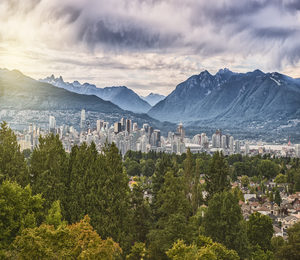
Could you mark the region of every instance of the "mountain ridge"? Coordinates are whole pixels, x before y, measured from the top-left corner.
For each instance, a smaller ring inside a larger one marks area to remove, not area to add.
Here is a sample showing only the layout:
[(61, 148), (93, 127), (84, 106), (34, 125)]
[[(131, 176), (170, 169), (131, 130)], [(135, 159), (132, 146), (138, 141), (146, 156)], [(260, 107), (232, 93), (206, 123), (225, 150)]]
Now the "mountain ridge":
[(52, 74), (51, 76), (44, 79), (40, 79), (41, 82), (45, 82), (53, 85), (60, 88), (63, 88), (72, 92), (80, 94), (93, 95), (97, 96), (104, 100), (110, 101), (125, 110), (128, 110), (137, 113), (146, 113), (152, 107), (148, 102), (144, 100), (132, 90), (125, 86), (115, 86), (109, 87), (99, 88), (95, 85), (86, 82), (82, 84), (78, 81), (69, 82), (65, 82), (61, 75), (57, 78)]

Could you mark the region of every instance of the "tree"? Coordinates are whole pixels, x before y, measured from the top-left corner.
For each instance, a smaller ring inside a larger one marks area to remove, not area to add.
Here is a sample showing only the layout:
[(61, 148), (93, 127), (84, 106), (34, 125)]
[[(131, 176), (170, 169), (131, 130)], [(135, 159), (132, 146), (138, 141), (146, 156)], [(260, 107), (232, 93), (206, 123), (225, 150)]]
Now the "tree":
[(246, 257), (248, 254), (248, 243), (246, 235), (246, 229), (241, 210), (238, 202), (238, 198), (231, 192), (225, 191), (221, 193), (216, 193), (208, 203), (208, 209), (204, 217), (203, 222), (204, 231), (205, 235), (211, 237), (215, 241), (224, 244), (227, 248), (235, 250), (239, 255), (241, 257)]
[(8, 126), (6, 122), (2, 122), (0, 125), (0, 184), (4, 180), (8, 179), (13, 181), (17, 181), (20, 185), (25, 186), (29, 183), (29, 177), (26, 164), (23, 153), (21, 153), (20, 148), (17, 142), (17, 138), (13, 132)]
[(247, 187), (250, 183), (249, 177), (244, 175), (241, 177), (241, 183), (243, 187)]
[(205, 176), (206, 188), (206, 190), (208, 193), (207, 199), (209, 200), (213, 195), (219, 192), (223, 192), (225, 190), (229, 190), (230, 188), (230, 182), (228, 177), (229, 173), (229, 169), (227, 164), (222, 153), (216, 152), (213, 156), (209, 166), (209, 169)]
[(43, 204), (43, 200), (40, 194), (33, 196), (31, 189), (28, 185), (24, 189), (17, 183), (8, 181), (4, 181), (0, 186), (0, 249), (7, 248), (14, 239), (24, 228), (31, 227), (35, 227), (43, 216), (42, 212)]
[(197, 244), (187, 245), (181, 240), (179, 240), (175, 243), (174, 243), (172, 248), (167, 251), (168, 257), (173, 260), (192, 259), (216, 260), (220, 259), (225, 260), (236, 260), (240, 259), (237, 253), (233, 250), (229, 250), (223, 244), (213, 242), (209, 237), (200, 236)]
[(274, 232), (271, 218), (269, 217), (256, 212), (250, 215), (249, 220), (247, 223), (247, 231), (248, 237), (250, 244), (254, 247), (258, 245), (260, 248), (266, 252), (267, 250), (271, 250), (271, 239), (273, 235)]
[(137, 162), (134, 160), (130, 160), (127, 167), (127, 174), (130, 176), (140, 176), (142, 171), (141, 165)]
[(284, 245), (279, 248), (275, 255), (278, 259), (289, 260), (299, 259), (300, 251), (300, 222), (298, 222), (291, 227), (287, 230), (288, 236), (288, 241)]
[(42, 193), (44, 198), (46, 199), (45, 204), (45, 209), (48, 210), (51, 206), (54, 201), (59, 200), (64, 201), (66, 194), (66, 185), (68, 182), (67, 170), (68, 162), (66, 153), (60, 140), (58, 135), (51, 134), (44, 137), (40, 136), (39, 141), (39, 145), (34, 148), (31, 158), (30, 163), (30, 173), (32, 177), (31, 179), (32, 185), (32, 189), (34, 193)]
[(280, 194), (279, 190), (277, 189), (276, 189), (274, 202), (278, 205), (280, 206), (282, 200)]
[(121, 259), (121, 255), (122, 251), (118, 244), (109, 238), (106, 240), (102, 240), (99, 235), (95, 232), (90, 224), (90, 218), (87, 216), (78, 223), (67, 226), (62, 226), (57, 229), (53, 226), (44, 224), (39, 227), (25, 229), (20, 236), (17, 237), (13, 244), (13, 249), (10, 255), (19, 259), (102, 259), (106, 260)]
[(144, 199), (144, 192), (141, 186), (137, 185), (136, 187), (135, 185), (131, 194), (131, 207), (133, 211), (132, 226), (131, 232), (133, 237), (133, 241), (140, 242), (146, 242), (146, 236), (150, 230), (152, 217), (151, 214), (151, 209), (148, 201)]
[(182, 176), (176, 177), (173, 171), (166, 172), (165, 181), (162, 188), (158, 194), (157, 202), (159, 206), (158, 211), (159, 217), (154, 229), (152, 229), (148, 235), (150, 255), (154, 259), (165, 259), (166, 257), (165, 253), (172, 245), (176, 240), (181, 239), (188, 241), (192, 239), (190, 235), (191, 233), (189, 222), (189, 217), (191, 213), (190, 205), (185, 195), (185, 185)]
[(287, 182), (287, 178), (284, 174), (280, 173), (276, 176), (276, 177), (274, 181), (278, 184), (286, 183)]
[(130, 252), (126, 257), (127, 260), (138, 260), (145, 259), (145, 256), (146, 258), (148, 253), (146, 249), (145, 243), (140, 242), (136, 242), (132, 247)]
[(280, 168), (279, 167), (276, 163), (272, 161), (267, 159), (268, 160), (260, 160), (258, 166), (258, 170), (260, 175), (263, 176), (268, 179), (273, 178), (280, 172)]
[(153, 175), (155, 170), (155, 165), (154, 160), (150, 159), (146, 159), (148, 160), (145, 160), (141, 163), (142, 167), (142, 174), (145, 176), (149, 177)]
[(56, 228), (57, 228), (62, 225), (64, 225), (67, 223), (62, 220), (62, 218), (63, 218), (61, 213), (60, 200), (53, 202), (51, 208), (49, 209), (48, 214), (46, 217), (46, 224), (51, 225), (52, 225)]

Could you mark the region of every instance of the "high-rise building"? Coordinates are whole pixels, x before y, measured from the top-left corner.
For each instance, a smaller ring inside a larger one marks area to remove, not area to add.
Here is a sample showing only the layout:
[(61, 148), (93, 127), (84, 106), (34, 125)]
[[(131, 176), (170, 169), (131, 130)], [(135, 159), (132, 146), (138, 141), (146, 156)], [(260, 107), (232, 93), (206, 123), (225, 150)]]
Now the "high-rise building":
[(54, 133), (55, 133), (56, 125), (56, 120), (54, 116), (50, 116), (49, 119), (49, 132)]
[(153, 133), (153, 140), (154, 138), (153, 145), (154, 145), (158, 147), (160, 146), (161, 140), (161, 134), (160, 130), (156, 129), (155, 129)]
[(126, 119), (126, 129), (125, 129), (129, 134), (131, 132), (132, 128), (132, 121), (130, 119)]
[(133, 127), (132, 128), (134, 132), (137, 131), (138, 131), (138, 125), (135, 121), (135, 123), (133, 123)]
[(104, 121), (102, 120), (97, 120), (96, 127), (97, 125), (97, 132), (99, 133), (101, 130), (104, 124)]
[(245, 155), (248, 155), (250, 151), (249, 143), (247, 141), (245, 144)]
[(127, 130), (125, 129), (126, 127), (126, 122), (125, 118), (121, 118), (120, 122), (121, 124), (122, 131), (123, 131)]
[(234, 151), (234, 140), (233, 136), (230, 136), (229, 141), (229, 149), (232, 154)]
[(86, 122), (85, 124), (86, 118), (85, 109), (82, 109), (81, 113), (80, 128), (81, 130), (85, 130), (85, 126)]
[(185, 136), (185, 130), (183, 129), (183, 125), (184, 124), (180, 123), (177, 128), (177, 132), (180, 136), (182, 142), (183, 141)]
[(226, 149), (227, 147), (227, 142), (226, 135), (222, 135), (221, 140), (221, 148)]
[(235, 143), (235, 153), (239, 154), (240, 152), (240, 141), (236, 140)]
[(295, 146), (295, 150), (296, 156), (300, 158), (300, 144), (296, 144)]
[(115, 122), (114, 125), (114, 133), (116, 133), (116, 134), (122, 131), (122, 127), (120, 122)]

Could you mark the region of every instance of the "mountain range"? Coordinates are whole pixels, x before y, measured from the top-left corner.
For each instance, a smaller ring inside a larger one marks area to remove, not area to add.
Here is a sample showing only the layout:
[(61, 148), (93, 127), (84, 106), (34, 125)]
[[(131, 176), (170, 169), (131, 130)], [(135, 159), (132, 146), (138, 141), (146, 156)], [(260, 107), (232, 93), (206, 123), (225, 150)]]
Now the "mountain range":
[(74, 83), (65, 82), (61, 76), (56, 79), (54, 75), (50, 75), (52, 76), (40, 80), (41, 82), (45, 82), (53, 85), (57, 87), (62, 88), (75, 93), (89, 95), (94, 95), (106, 101), (110, 101), (118, 106), (124, 110), (128, 110), (137, 113), (146, 113), (152, 107), (149, 103), (143, 99), (132, 90), (124, 86), (115, 86), (111, 87), (99, 88), (92, 84), (86, 83), (82, 84), (77, 81), (72, 82)]
[(43, 126), (47, 126), (50, 115), (54, 115), (58, 123), (68, 125), (79, 126), (80, 112), (84, 108), (87, 112), (87, 116), (91, 122), (95, 124), (97, 119), (102, 119), (112, 123), (120, 120), (121, 117), (132, 119), (140, 125), (147, 123), (152, 125), (157, 128), (164, 130), (175, 127), (175, 125), (168, 123), (163, 123), (150, 117), (146, 114), (138, 114), (122, 109), (110, 101), (106, 101), (94, 95), (79, 94), (53, 85), (48, 83), (38, 81), (24, 75), (18, 71), (10, 71), (6, 69), (0, 69), (0, 122), (3, 120), (7, 121), (14, 126), (24, 126), (30, 123), (42, 124)]
[(214, 76), (207, 71), (203, 71), (198, 75), (194, 75), (178, 85), (173, 92), (169, 94), (166, 98), (152, 107), (148, 113), (150, 116), (162, 121), (164, 120), (176, 123), (181, 121), (186, 125), (201, 126), (201, 125), (232, 128), (237, 127), (245, 127), (259, 128), (267, 126), (274, 126), (279, 127), (293, 121), (296, 125), (300, 123), (300, 83), (298, 79), (294, 79), (285, 75), (276, 72), (272, 73), (264, 73), (259, 70), (246, 73), (236, 73), (226, 69), (221, 69)]
[(163, 95), (158, 94), (154, 93), (150, 93), (149, 95), (142, 97), (145, 101), (146, 101), (152, 106), (156, 105), (159, 102), (165, 98), (165, 96)]

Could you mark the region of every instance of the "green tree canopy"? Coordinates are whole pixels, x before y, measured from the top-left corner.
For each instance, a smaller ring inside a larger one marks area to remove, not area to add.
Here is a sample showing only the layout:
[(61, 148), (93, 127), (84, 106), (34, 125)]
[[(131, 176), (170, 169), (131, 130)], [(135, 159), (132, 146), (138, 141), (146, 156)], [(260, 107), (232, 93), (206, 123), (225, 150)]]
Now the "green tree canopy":
[(17, 138), (13, 132), (8, 126), (6, 122), (2, 122), (0, 125), (0, 184), (4, 180), (8, 179), (13, 181), (17, 181), (20, 185), (25, 186), (29, 183), (29, 178), (26, 164), (23, 153), (20, 152), (20, 147), (17, 142)]
[(42, 212), (43, 206), (43, 200), (40, 194), (32, 196), (31, 188), (27, 185), (24, 189), (17, 183), (8, 181), (4, 181), (0, 186), (0, 249), (7, 248), (14, 239), (24, 228), (31, 227), (35, 227), (43, 216)]

